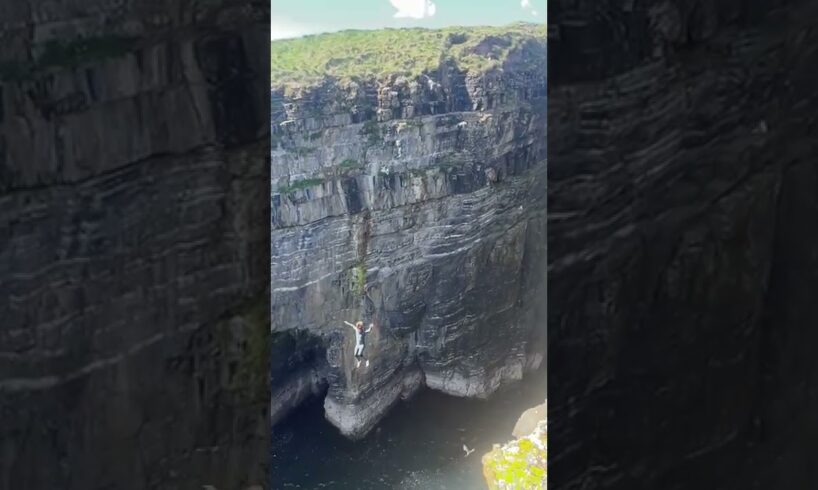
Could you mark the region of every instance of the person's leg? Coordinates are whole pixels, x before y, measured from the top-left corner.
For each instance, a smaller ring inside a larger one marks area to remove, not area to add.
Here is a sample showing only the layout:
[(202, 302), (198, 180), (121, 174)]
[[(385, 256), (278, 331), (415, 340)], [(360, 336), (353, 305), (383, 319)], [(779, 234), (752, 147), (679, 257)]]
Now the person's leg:
[(360, 347), (360, 354), (361, 358), (365, 360), (365, 364), (368, 368), (369, 364), (369, 360), (365, 358), (363, 353), (364, 351), (365, 346), (363, 343)]

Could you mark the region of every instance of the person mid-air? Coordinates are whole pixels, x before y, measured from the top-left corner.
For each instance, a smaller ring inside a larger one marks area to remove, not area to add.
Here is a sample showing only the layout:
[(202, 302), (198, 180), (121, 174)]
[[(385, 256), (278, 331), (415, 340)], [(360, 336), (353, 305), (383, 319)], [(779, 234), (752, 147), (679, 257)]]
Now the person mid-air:
[[(353, 325), (352, 323), (345, 321), (344, 323), (351, 327), (355, 330), (356, 338), (356, 343), (354, 351), (354, 355), (356, 360), (356, 368), (360, 366), (361, 360), (364, 359), (363, 353), (365, 345), (365, 335), (370, 332), (374, 326), (372, 322), (366, 330), (364, 330), (364, 323), (360, 320)], [(367, 358), (365, 365), (369, 367), (369, 361)]]

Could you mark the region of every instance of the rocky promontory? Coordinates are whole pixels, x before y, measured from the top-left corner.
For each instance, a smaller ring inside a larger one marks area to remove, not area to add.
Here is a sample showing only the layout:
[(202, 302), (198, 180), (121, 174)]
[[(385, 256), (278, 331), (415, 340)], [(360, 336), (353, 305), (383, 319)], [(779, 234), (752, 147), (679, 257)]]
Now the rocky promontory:
[(515, 426), (513, 433), (516, 439), (501, 445), (495, 444), (491, 451), (482, 457), (484, 476), (490, 490), (544, 490), (547, 486), (547, 403), (527, 410), (523, 413)]

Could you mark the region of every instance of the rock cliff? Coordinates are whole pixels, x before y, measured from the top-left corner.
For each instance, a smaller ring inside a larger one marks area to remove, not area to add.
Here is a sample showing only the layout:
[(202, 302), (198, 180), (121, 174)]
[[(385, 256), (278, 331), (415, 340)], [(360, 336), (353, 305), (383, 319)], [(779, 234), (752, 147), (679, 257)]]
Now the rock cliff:
[[(518, 36), (466, 30), (448, 35), (446, 46), (464, 44), (472, 55), (495, 61), (490, 67), (473, 68), (436, 53), (439, 64), (415, 74), (390, 73), (368, 77), (331, 76), (300, 84), (274, 78), (272, 89), (272, 346), (272, 415), (274, 423), (309, 394), (325, 392), (325, 416), (347, 436), (362, 437), (396, 401), (424, 386), (459, 396), (486, 397), (507, 380), (517, 379), (543, 362), (545, 351), (544, 303), (546, 112), (546, 52), (544, 28), (524, 28)], [(357, 368), (352, 355), (355, 335), (342, 321), (375, 321), (365, 352), (371, 364)]]
[(0, 489), (187, 489), (209, 484), (221, 488), (238, 488), (265, 481), (269, 427), (266, 417), (268, 390), (266, 372), (269, 189), (267, 108), (269, 104), (267, 51), (269, 2), (80, 2), (61, 0), (49, 2), (2, 2), (0, 57), (0, 375)]
[(814, 385), (817, 363), (804, 346), (815, 345), (816, 306), (807, 297), (818, 279), (812, 247), (816, 231), (815, 77), (810, 68), (818, 57), (816, 32), (804, 19), (815, 19), (816, 10), (806, 2), (652, 2), (553, 1), (551, 6), (549, 105), (549, 400), (550, 440), (558, 449), (549, 460), (549, 484), (554, 488), (801, 488), (814, 484), (816, 396), (806, 386)]

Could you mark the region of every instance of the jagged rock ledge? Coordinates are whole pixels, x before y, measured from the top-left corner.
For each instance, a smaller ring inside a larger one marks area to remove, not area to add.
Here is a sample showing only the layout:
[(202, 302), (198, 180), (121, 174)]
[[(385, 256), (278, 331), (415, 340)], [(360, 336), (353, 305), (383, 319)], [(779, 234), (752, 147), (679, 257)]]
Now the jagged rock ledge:
[(527, 490), (541, 490), (547, 488), (547, 403), (528, 410), (520, 417), (514, 431), (517, 439), (501, 445), (495, 444), (491, 451), (482, 457), (484, 476), (490, 490), (514, 490), (523, 488)]

